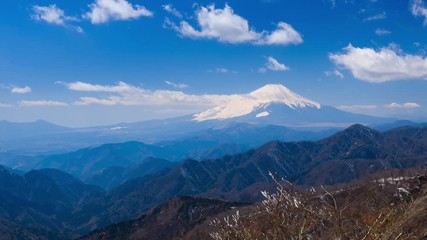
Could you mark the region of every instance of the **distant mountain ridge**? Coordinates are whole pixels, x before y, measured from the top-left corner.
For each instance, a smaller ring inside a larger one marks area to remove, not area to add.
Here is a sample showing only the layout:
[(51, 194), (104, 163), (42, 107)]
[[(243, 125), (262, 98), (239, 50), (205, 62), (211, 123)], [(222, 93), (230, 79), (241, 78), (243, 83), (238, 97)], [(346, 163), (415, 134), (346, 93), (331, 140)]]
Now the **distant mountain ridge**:
[(141, 143), (142, 142), (125, 142), (127, 143), (115, 144), (105, 144), (98, 147), (83, 149), (69, 153), (49, 156), (40, 161), (34, 168), (38, 169), (49, 168), (59, 169), (79, 178), (84, 178), (100, 170), (110, 166), (124, 167), (133, 164), (139, 163), (148, 158), (155, 156), (160, 157), (167, 154), (168, 149), (153, 145)]
[(68, 151), (110, 143), (116, 143), (134, 141), (149, 143), (172, 141), (195, 136), (195, 134), (232, 123), (252, 124), (261, 127), (271, 125), (284, 126), (296, 131), (309, 131), (314, 128), (318, 130), (327, 130), (339, 128), (344, 128), (356, 123), (367, 125), (390, 123), (396, 119), (383, 118), (351, 113), (339, 110), (333, 107), (321, 105), (317, 102), (304, 97), (279, 84), (269, 84), (246, 94), (239, 94), (227, 96), (218, 96), (218, 105), (196, 114), (166, 119), (152, 120), (133, 123), (123, 123), (106, 126), (79, 128), (74, 129), (61, 127), (41, 121), (30, 123), (13, 124), (8, 122), (0, 122), (0, 152), (16, 152), (28, 154), (48, 154)]
[(35, 136), (42, 135), (46, 135), (60, 133), (64, 133), (72, 131), (73, 129), (53, 124), (43, 120), (39, 120), (32, 122), (25, 122), (19, 123), (2, 120), (0, 123), (0, 140), (9, 139), (14, 139), (18, 138)]
[(94, 147), (86, 148), (71, 152), (60, 154), (55, 154), (44, 156), (15, 156), (11, 154), (0, 153), (0, 163), (15, 168), (23, 170), (47, 168), (55, 168), (66, 172), (86, 181), (91, 176), (97, 172), (109, 168), (120, 172), (125, 171), (124, 169), (143, 162), (146, 158), (166, 159), (170, 161), (177, 162), (187, 159), (196, 159), (196, 160), (217, 158), (229, 154), (235, 154), (246, 151), (251, 148), (256, 147), (273, 140), (289, 141), (304, 140), (315, 140), (330, 135), (338, 130), (334, 129), (321, 131), (299, 131), (293, 130), (280, 126), (258, 126), (250, 124), (240, 123), (231, 123), (194, 133), (194, 135), (172, 141), (166, 141), (153, 144), (148, 144), (134, 141), (121, 143), (107, 144)]

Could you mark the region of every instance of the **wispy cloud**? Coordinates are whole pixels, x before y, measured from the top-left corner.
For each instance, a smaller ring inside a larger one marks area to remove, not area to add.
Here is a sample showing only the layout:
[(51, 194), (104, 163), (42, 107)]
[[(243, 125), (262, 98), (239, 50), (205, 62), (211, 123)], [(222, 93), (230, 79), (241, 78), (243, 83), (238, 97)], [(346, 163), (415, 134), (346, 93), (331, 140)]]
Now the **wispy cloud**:
[(398, 103), (393, 102), (393, 103), (381, 105), (382, 104), (364, 104), (346, 105), (342, 105), (337, 107), (337, 109), (350, 112), (362, 114), (371, 114), (375, 115), (379, 113), (384, 116), (385, 115), (407, 114), (415, 111), (419, 111), (415, 109), (423, 107), (419, 104), (414, 102)]
[(380, 28), (378, 28), (375, 30), (375, 34), (379, 36), (381, 36), (390, 34), (392, 33), (388, 30)]
[(115, 85), (102, 85), (79, 82), (74, 82), (70, 83), (61, 83), (71, 90), (83, 92), (104, 93), (110, 93), (110, 96), (105, 97), (89, 96), (81, 97), (80, 100), (75, 102), (76, 105), (88, 105), (97, 104), (109, 106), (120, 105), (128, 106), (137, 105), (145, 105), (192, 104), (202, 106), (210, 106), (215, 103), (226, 101), (230, 97), (225, 95), (192, 95), (186, 94), (180, 91), (158, 90), (152, 91), (123, 82), (119, 82)]
[(138, 90), (138, 88), (120, 81), (115, 85), (104, 85), (92, 84), (78, 81), (78, 82), (67, 83), (63, 82), (57, 82), (64, 85), (68, 88), (68, 89), (76, 91), (91, 92), (101, 92), (120, 93), (133, 92), (137, 90)]
[(179, 18), (182, 18), (183, 16), (178, 10), (174, 8), (172, 4), (165, 4), (167, 5), (163, 5), (163, 9), (167, 12)]
[(95, 2), (89, 5), (90, 11), (86, 13), (83, 17), (90, 20), (94, 24), (99, 24), (106, 23), (112, 20), (124, 20), (137, 19), (141, 17), (148, 17), (153, 16), (153, 13), (143, 6), (139, 5), (134, 5), (125, 0), (96, 0)]
[(394, 45), (377, 50), (370, 48), (357, 48), (350, 44), (344, 49), (344, 53), (329, 54), (330, 60), (336, 64), (350, 71), (355, 78), (374, 83), (378, 83), (396, 80), (427, 79), (427, 61), (426, 57), (422, 56), (407, 54), (404, 53)]
[(47, 6), (42, 6), (36, 5), (32, 7), (32, 11), (33, 11), (31, 16), (33, 20), (46, 22), (46, 23), (65, 27), (73, 30), (82, 34), (83, 30), (80, 26), (76, 26), (69, 23), (72, 22), (79, 21), (77, 18), (69, 16), (66, 15), (63, 10), (59, 8), (54, 4), (51, 5)]
[(217, 67), (219, 68), (216, 68), (212, 70), (208, 70), (208, 72), (213, 73), (223, 74), (232, 73), (237, 74), (238, 72), (234, 70), (231, 70), (227, 68), (221, 67)]
[(259, 69), (259, 72), (263, 73), (267, 71), (267, 70), (274, 71), (285, 71), (289, 70), (289, 67), (282, 63), (281, 63), (273, 57), (272, 56), (268, 56), (270, 57), (267, 57), (267, 61), (264, 66)]
[(338, 109), (346, 111), (363, 110), (368, 110), (377, 109), (378, 107), (379, 106), (374, 104), (364, 105), (359, 105), (355, 104), (357, 105), (342, 105), (337, 107)]
[(427, 8), (425, 3), (424, 0), (412, 0), (411, 3), (411, 12), (413, 16), (418, 17), (423, 17), (424, 19), (423, 25), (427, 25)]
[(14, 86), (16, 87), (12, 87), (10, 91), (12, 92), (10, 93), (22, 94), (26, 94), (31, 92), (33, 90), (28, 86), (22, 87), (18, 87)]
[(325, 74), (327, 76), (335, 76), (342, 79), (343, 78), (344, 78), (343, 72), (342, 74), (339, 70), (336, 69), (331, 71), (326, 71)]
[(390, 108), (419, 108), (422, 106), (417, 103), (412, 102), (402, 103), (401, 104), (393, 102), (394, 103), (392, 103), (385, 105), (385, 107)]
[[(75, 102), (74, 104), (76, 105), (83, 106), (94, 105), (113, 106), (121, 104), (115, 99), (101, 99), (93, 97), (81, 97), (80, 100)], [(128, 104), (124, 104), (122, 105), (126, 105)]]
[(18, 103), (19, 106), (24, 107), (61, 107), (68, 106), (68, 104), (64, 102), (57, 101), (43, 100), (37, 100), (33, 101), (27, 100), (23, 100)]
[(370, 21), (380, 20), (385, 19), (387, 18), (386, 13), (387, 12), (383, 12), (369, 17), (364, 18), (364, 20), (365, 22)]
[(183, 89), (188, 87), (188, 85), (186, 84), (180, 83), (176, 83), (168, 81), (165, 81), (166, 84), (171, 86), (175, 88)]
[(279, 45), (300, 44), (304, 41), (301, 36), (291, 25), (284, 22), (278, 22), (276, 30), (270, 32), (264, 31), (258, 32), (252, 27), (250, 27), (248, 21), (244, 18), (234, 13), (234, 11), (227, 3), (223, 9), (215, 8), (215, 5), (210, 5), (206, 7), (200, 7), (196, 12), (196, 19), (199, 29), (194, 28), (191, 24), (186, 21), (181, 21), (179, 25), (178, 25), (166, 18), (164, 26), (174, 29), (181, 36), (196, 39), (214, 39), (220, 42), (236, 44), (241, 43), (248, 43), (260, 45)]

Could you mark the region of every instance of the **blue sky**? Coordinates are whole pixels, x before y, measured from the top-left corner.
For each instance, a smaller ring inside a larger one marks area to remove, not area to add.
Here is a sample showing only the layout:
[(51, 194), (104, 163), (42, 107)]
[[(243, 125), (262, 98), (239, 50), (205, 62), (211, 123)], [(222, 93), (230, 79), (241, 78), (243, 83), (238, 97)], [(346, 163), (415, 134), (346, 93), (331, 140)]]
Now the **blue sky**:
[(6, 0), (0, 10), (0, 119), (14, 121), (30, 121), (41, 119), (68, 126), (89, 126), (176, 116), (198, 112), (218, 102), (222, 95), (247, 93), (269, 83), (280, 83), (307, 98), (348, 111), (422, 121), (427, 121), (427, 57), (427, 3), (423, 0), (317, 0), (282, 0), (224, 1), (76, 0)]

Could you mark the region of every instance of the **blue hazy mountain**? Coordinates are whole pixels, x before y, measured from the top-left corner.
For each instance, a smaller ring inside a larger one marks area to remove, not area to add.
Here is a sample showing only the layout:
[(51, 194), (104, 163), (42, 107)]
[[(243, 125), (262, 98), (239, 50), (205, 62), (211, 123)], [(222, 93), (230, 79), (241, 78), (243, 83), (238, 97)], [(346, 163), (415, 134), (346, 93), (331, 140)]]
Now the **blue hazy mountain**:
[[(42, 121), (38, 121), (30, 123), (12, 123), (4, 121), (0, 122), (0, 152), (15, 152), (33, 154), (59, 152), (64, 152), (91, 146), (96, 146), (107, 143), (114, 143), (130, 141), (138, 141), (150, 143), (172, 141), (193, 137), (197, 134), (203, 135), (203, 131), (220, 128), (232, 123), (242, 123), (255, 125), (256, 127), (272, 125), (287, 127), (293, 130), (306, 131), (344, 128), (356, 123), (367, 125), (389, 123), (395, 121), (394, 119), (382, 118), (350, 113), (328, 106), (324, 106), (312, 100), (303, 97), (293, 92), (281, 84), (269, 84), (248, 94), (234, 95), (226, 102), (192, 115), (160, 120), (154, 120), (132, 123), (124, 123), (107, 126), (80, 128), (68, 128), (62, 127)], [(265, 137), (270, 141), (275, 139)], [(292, 138), (280, 140), (294, 140)], [(240, 141), (235, 143), (241, 145)]]
[(6, 140), (17, 139), (26, 137), (47, 135), (61, 133), (66, 133), (72, 131), (72, 129), (61, 126), (56, 125), (43, 120), (40, 120), (32, 122), (22, 122), (24, 123), (11, 122), (2, 120), (0, 123), (0, 140)]
[[(128, 175), (135, 175), (129, 172), (138, 164), (144, 164), (147, 159), (165, 159), (176, 162), (188, 159), (195, 159), (200, 160), (217, 158), (227, 155), (240, 153), (273, 140), (289, 141), (310, 140), (315, 140), (334, 134), (338, 129), (332, 129), (320, 131), (299, 131), (280, 126), (269, 125), (261, 126), (243, 123), (232, 123), (198, 132), (191, 136), (171, 141), (166, 141), (153, 144), (148, 144), (134, 141), (122, 143), (113, 143), (81, 149), (65, 153), (42, 156), (23, 156), (6, 153), (0, 153), (0, 163), (16, 169), (28, 170), (32, 169), (53, 168), (62, 170), (85, 181), (101, 173), (101, 178), (113, 171), (123, 176), (111, 183), (95, 180), (104, 187), (114, 185), (130, 178)], [(159, 169), (164, 165), (160, 161), (155, 169)]]
[(93, 185), (99, 186), (105, 189), (110, 189), (119, 186), (127, 181), (139, 178), (147, 175), (156, 173), (168, 168), (174, 167), (177, 163), (172, 162), (167, 160), (154, 158), (147, 158), (141, 162), (127, 166), (123, 167), (116, 166), (112, 166), (104, 168), (82, 179), (85, 183)]

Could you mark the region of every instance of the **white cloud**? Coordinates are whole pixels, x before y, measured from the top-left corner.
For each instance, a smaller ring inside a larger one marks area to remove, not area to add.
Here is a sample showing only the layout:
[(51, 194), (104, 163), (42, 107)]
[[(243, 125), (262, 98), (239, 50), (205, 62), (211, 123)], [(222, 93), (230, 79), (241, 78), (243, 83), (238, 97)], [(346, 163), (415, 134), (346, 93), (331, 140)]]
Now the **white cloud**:
[(259, 71), (261, 72), (265, 72), (266, 70), (277, 71), (285, 71), (289, 70), (289, 66), (288, 68), (285, 64), (279, 62), (274, 58), (270, 56), (267, 58), (267, 62), (265, 63), (265, 67), (260, 68)]
[(276, 30), (272, 32), (262, 31), (263, 32), (258, 32), (253, 28), (249, 26), (248, 20), (234, 13), (234, 11), (230, 6), (226, 4), (224, 9), (216, 8), (214, 4), (207, 7), (201, 7), (196, 12), (196, 19), (200, 29), (196, 29), (186, 21), (181, 21), (179, 25), (177, 25), (168, 19), (165, 19), (165, 26), (170, 27), (179, 33), (180, 36), (198, 39), (214, 39), (226, 43), (238, 44), (239, 43), (248, 43), (262, 45), (280, 45), (299, 44), (303, 42), (301, 35), (289, 24), (282, 22), (278, 23)]
[(89, 96), (81, 97), (79, 101), (75, 102), (76, 105), (88, 105), (97, 104), (109, 106), (120, 105), (130, 106), (137, 105), (155, 105), (192, 104), (202, 106), (210, 106), (213, 104), (222, 103), (228, 99), (229, 95), (189, 95), (180, 91), (158, 90), (153, 91), (149, 90), (122, 82), (120, 82), (115, 85), (100, 85), (81, 82), (75, 82), (71, 83), (61, 83), (71, 90), (83, 92), (104, 93), (109, 93), (112, 95), (105, 97), (97, 97)]
[(357, 48), (350, 44), (344, 49), (344, 53), (329, 54), (329, 57), (336, 65), (341, 66), (350, 71), (355, 78), (369, 82), (378, 83), (389, 81), (398, 80), (423, 79), (427, 79), (427, 59), (422, 56), (401, 53), (403, 52), (394, 46), (386, 47), (377, 50), (370, 48)]
[(386, 18), (386, 14), (387, 13), (383, 12), (381, 13), (380, 13), (376, 15), (369, 17), (365, 18), (364, 21), (370, 21), (381, 20)]
[(289, 24), (283, 22), (279, 22), (277, 26), (277, 29), (269, 34), (264, 35), (260, 40), (259, 38), (258, 44), (265, 45), (286, 45), (293, 44), (295, 45), (300, 44), (304, 41), (303, 40), (300, 34)]
[(339, 70), (336, 69), (332, 71), (326, 71), (325, 74), (327, 76), (335, 76), (342, 79), (343, 78), (344, 78), (343, 72), (342, 74)]
[(380, 28), (378, 28), (375, 30), (375, 34), (379, 36), (381, 36), (390, 34), (392, 33), (388, 30)]
[(32, 101), (24, 100), (19, 102), (19, 106), (24, 107), (35, 107), (52, 106), (68, 106), (68, 104), (63, 102), (56, 101), (42, 100)]
[(63, 10), (59, 8), (54, 4), (53, 5), (45, 6), (39, 6), (37, 5), (33, 6), (33, 13), (32, 18), (38, 21), (44, 21), (50, 24), (63, 25), (65, 25), (65, 21), (70, 19), (70, 17), (66, 16)]
[(147, 9), (143, 6), (139, 5), (133, 5), (125, 0), (95, 0), (95, 2), (89, 5), (91, 10), (85, 14), (84, 13), (84, 18), (90, 19), (93, 24), (100, 24), (108, 22), (111, 20), (124, 20), (137, 19), (144, 16), (147, 17), (153, 16), (153, 13)]
[(12, 87), (11, 89), (11, 93), (24, 94), (30, 93), (33, 90), (28, 86), (24, 86), (26, 87)]
[(77, 82), (67, 83), (63, 83), (68, 89), (76, 91), (91, 92), (101, 92), (120, 93), (133, 92), (137, 90), (137, 87), (132, 86), (120, 81), (115, 85), (111, 86), (107, 85), (103, 85), (93, 84), (81, 82)]
[(378, 107), (378, 106), (373, 104), (369, 105), (359, 105), (355, 104), (357, 105), (342, 105), (337, 107), (338, 109), (346, 111), (364, 110), (368, 110), (377, 109)]
[(402, 109), (419, 108), (422, 106), (417, 103), (412, 102), (402, 103), (396, 103), (394, 102), (392, 103), (380, 106), (375, 104), (361, 105), (356, 104), (354, 105), (343, 105), (336, 107), (339, 109), (344, 111), (357, 112), (363, 113), (364, 111), (377, 110), (381, 108), (396, 109)]
[(183, 89), (188, 87), (188, 85), (181, 83), (176, 83), (168, 81), (165, 81), (166, 84), (171, 86), (175, 88)]
[(57, 25), (65, 27), (73, 30), (82, 34), (83, 30), (80, 26), (75, 26), (68, 23), (70, 22), (79, 21), (77, 18), (65, 15), (64, 11), (56, 6), (55, 4), (51, 4), (53, 5), (45, 6), (41, 6), (37, 5), (33, 6), (32, 11), (33, 9), (33, 13), (31, 16), (34, 20), (39, 21), (43, 21), (49, 24)]
[(424, 17), (424, 25), (427, 25), (427, 8), (423, 0), (412, 0), (411, 3), (411, 14), (412, 12), (413, 16), (420, 17)]
[(81, 96), (80, 101), (76, 101), (74, 104), (76, 105), (85, 106), (96, 104), (97, 105), (110, 106), (114, 106), (119, 104), (119, 102), (118, 101), (114, 101), (114, 99), (101, 99), (93, 97), (82, 97)]
[(227, 5), (222, 9), (215, 9), (214, 4), (207, 7), (201, 7), (196, 13), (197, 21), (200, 27), (200, 31), (193, 28), (188, 22), (184, 21), (181, 22), (179, 28), (177, 25), (176, 30), (183, 36), (193, 38), (201, 38), (216, 39), (222, 42), (233, 43), (238, 43), (256, 41), (260, 39), (261, 35), (254, 30), (250, 28), (247, 20), (238, 15), (236, 15), (231, 7)]
[(422, 106), (418, 104), (413, 102), (408, 102), (406, 103), (401, 103), (403, 104), (396, 103), (392, 103), (385, 105), (385, 107), (390, 108), (419, 108)]
[(163, 5), (163, 9), (167, 12), (179, 18), (182, 18), (183, 16), (179, 11), (172, 6), (172, 4), (166, 4), (168, 5)]

